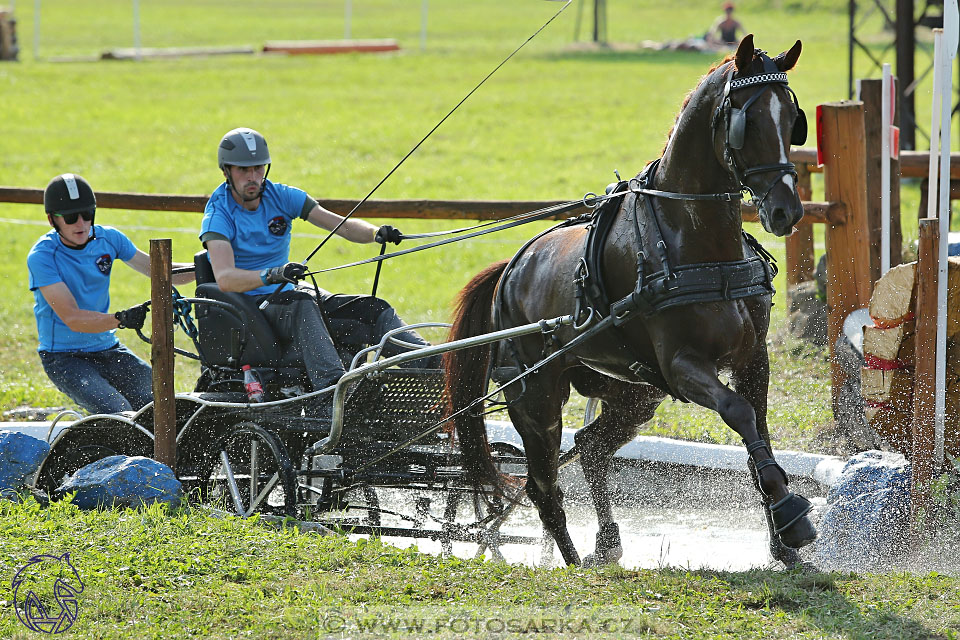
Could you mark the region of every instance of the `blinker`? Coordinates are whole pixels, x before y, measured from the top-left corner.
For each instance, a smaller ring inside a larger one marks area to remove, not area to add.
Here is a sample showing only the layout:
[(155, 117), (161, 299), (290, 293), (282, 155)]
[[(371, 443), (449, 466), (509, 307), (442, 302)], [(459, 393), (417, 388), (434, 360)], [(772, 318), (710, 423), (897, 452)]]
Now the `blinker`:
[(807, 120), (804, 111), (798, 107), (798, 114), (796, 119), (795, 119), (791, 135), (791, 145), (796, 146), (802, 145), (806, 142), (808, 131)]
[(742, 109), (731, 108), (729, 117), (728, 140), (729, 146), (734, 149), (742, 149), (744, 145), (745, 139), (746, 113)]

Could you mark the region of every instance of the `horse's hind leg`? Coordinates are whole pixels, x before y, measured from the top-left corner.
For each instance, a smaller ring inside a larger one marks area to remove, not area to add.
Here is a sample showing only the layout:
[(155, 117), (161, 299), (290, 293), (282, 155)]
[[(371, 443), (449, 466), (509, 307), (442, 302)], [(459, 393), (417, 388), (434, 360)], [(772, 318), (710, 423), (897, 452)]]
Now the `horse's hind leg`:
[[(733, 371), (732, 382), (736, 391), (752, 405), (755, 411), (757, 430), (760, 438), (767, 443), (767, 451), (772, 453), (767, 422), (769, 367), (768, 355), (765, 348), (760, 348), (746, 365)], [(754, 483), (762, 497), (762, 504), (768, 528), (769, 549), (772, 557), (789, 568), (796, 566), (802, 562), (799, 554), (796, 549), (785, 545), (776, 531), (777, 527), (771, 512), (771, 500), (763, 491), (757, 469), (757, 465), (751, 455), (748, 459), (748, 464)]]
[(566, 565), (580, 565), (580, 559), (569, 533), (562, 504), (562, 493), (558, 480), (559, 451), (562, 432), (561, 417), (561, 408), (567, 394), (565, 382), (562, 389), (558, 382), (558, 372), (543, 372), (527, 377), (526, 389), (521, 398), (511, 398), (510, 389), (506, 394), (508, 402), (515, 400), (508, 409), (513, 424), (521, 436), (527, 461), (526, 493), (538, 511), (545, 529), (554, 539)]
[(649, 420), (664, 397), (662, 392), (652, 387), (619, 382), (583, 368), (570, 376), (573, 384), (580, 394), (602, 398), (602, 411), (596, 419), (575, 433), (576, 448), (597, 514), (598, 526), (595, 552), (584, 559), (584, 566), (592, 566), (616, 563), (622, 556), (622, 544), (618, 526), (614, 520), (608, 485), (608, 475), (610, 462), (615, 452), (635, 436), (640, 426)]

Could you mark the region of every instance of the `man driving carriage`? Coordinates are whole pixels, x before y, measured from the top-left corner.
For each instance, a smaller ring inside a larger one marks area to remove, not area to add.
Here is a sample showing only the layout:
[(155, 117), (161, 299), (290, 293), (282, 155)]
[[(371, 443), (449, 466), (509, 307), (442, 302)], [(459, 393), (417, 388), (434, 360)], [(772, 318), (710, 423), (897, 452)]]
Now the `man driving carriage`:
[[(379, 342), (387, 332), (406, 326), (389, 303), (375, 296), (334, 294), (324, 290), (294, 286), (306, 275), (307, 265), (289, 260), (292, 221), (301, 219), (330, 232), (344, 219), (321, 206), (302, 189), (267, 180), (271, 159), (265, 138), (250, 128), (236, 128), (224, 135), (218, 146), (218, 164), (225, 180), (213, 193), (206, 205), (199, 236), (207, 251), (216, 281), (221, 290), (239, 292), (255, 297), (257, 304), (269, 297), (271, 302), (263, 309), (268, 323), (281, 340), (286, 340), (304, 364), (313, 389), (318, 390), (334, 385), (345, 371), (335, 343), (344, 340), (369, 344)], [(399, 243), (403, 237), (399, 230), (389, 225), (376, 227), (361, 219), (350, 218), (339, 227), (337, 234), (354, 243)], [(327, 319), (344, 320), (353, 336), (331, 335)], [(400, 341), (424, 346), (428, 344), (412, 329), (395, 334)], [(392, 344), (384, 349), (384, 355), (394, 355), (404, 349)], [(415, 361), (412, 366), (437, 367), (434, 359), (428, 362)], [(274, 293), (280, 284), (283, 291)]]
[[(142, 329), (147, 311), (146, 303), (113, 313), (108, 312), (110, 304), (109, 289), (113, 263), (119, 259), (141, 274), (150, 276), (150, 258), (117, 229), (94, 224), (96, 199), (93, 189), (83, 177), (69, 172), (52, 178), (44, 192), (44, 207), (51, 230), (38, 239), (28, 254), (29, 286), (35, 297), (34, 309), (39, 339), (38, 351), (43, 368), (56, 387), (84, 409), (93, 413), (115, 413), (140, 408), (152, 401), (152, 372), (150, 366), (119, 342), (115, 334), (117, 328)], [(173, 277), (176, 284), (193, 281), (193, 273), (182, 273)], [(176, 267), (190, 266), (177, 263)]]

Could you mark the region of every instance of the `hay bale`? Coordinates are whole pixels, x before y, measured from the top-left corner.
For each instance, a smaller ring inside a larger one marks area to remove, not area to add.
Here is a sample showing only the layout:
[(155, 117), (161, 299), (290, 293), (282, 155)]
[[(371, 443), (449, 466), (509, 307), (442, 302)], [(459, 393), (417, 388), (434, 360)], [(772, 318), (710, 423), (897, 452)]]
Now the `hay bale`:
[(869, 312), (878, 327), (894, 327), (904, 322), (912, 311), (912, 304), (915, 281), (916, 262), (899, 265), (891, 269), (876, 283), (869, 305)]
[[(916, 349), (913, 310), (916, 262), (893, 267), (876, 285), (868, 308), (877, 326), (864, 331), (865, 366), (861, 372), (862, 392), (867, 405), (865, 416), (871, 428), (887, 445), (909, 457), (912, 449), (913, 399), (913, 367)], [(948, 290), (945, 452), (952, 456), (960, 456), (960, 258), (948, 258)]]

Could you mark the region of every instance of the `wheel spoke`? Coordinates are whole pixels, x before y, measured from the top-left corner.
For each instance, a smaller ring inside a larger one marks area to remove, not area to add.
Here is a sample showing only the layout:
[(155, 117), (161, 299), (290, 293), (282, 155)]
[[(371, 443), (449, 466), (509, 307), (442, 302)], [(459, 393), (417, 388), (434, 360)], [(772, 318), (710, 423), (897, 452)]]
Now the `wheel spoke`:
[(221, 450), (220, 455), (226, 477), (226, 482), (234, 503), (235, 510), (238, 515), (242, 515), (245, 511), (242, 504), (242, 500), (239, 491), (233, 472), (229, 458), (226, 450)]
[(249, 495), (252, 497), (257, 495), (258, 477), (258, 440), (252, 439), (250, 445), (250, 474)]
[(279, 481), (279, 473), (275, 472), (266, 484), (261, 492), (257, 495), (255, 499), (251, 500), (251, 506), (245, 514), (245, 517), (251, 515), (258, 506), (262, 502), (268, 497), (270, 493)]

